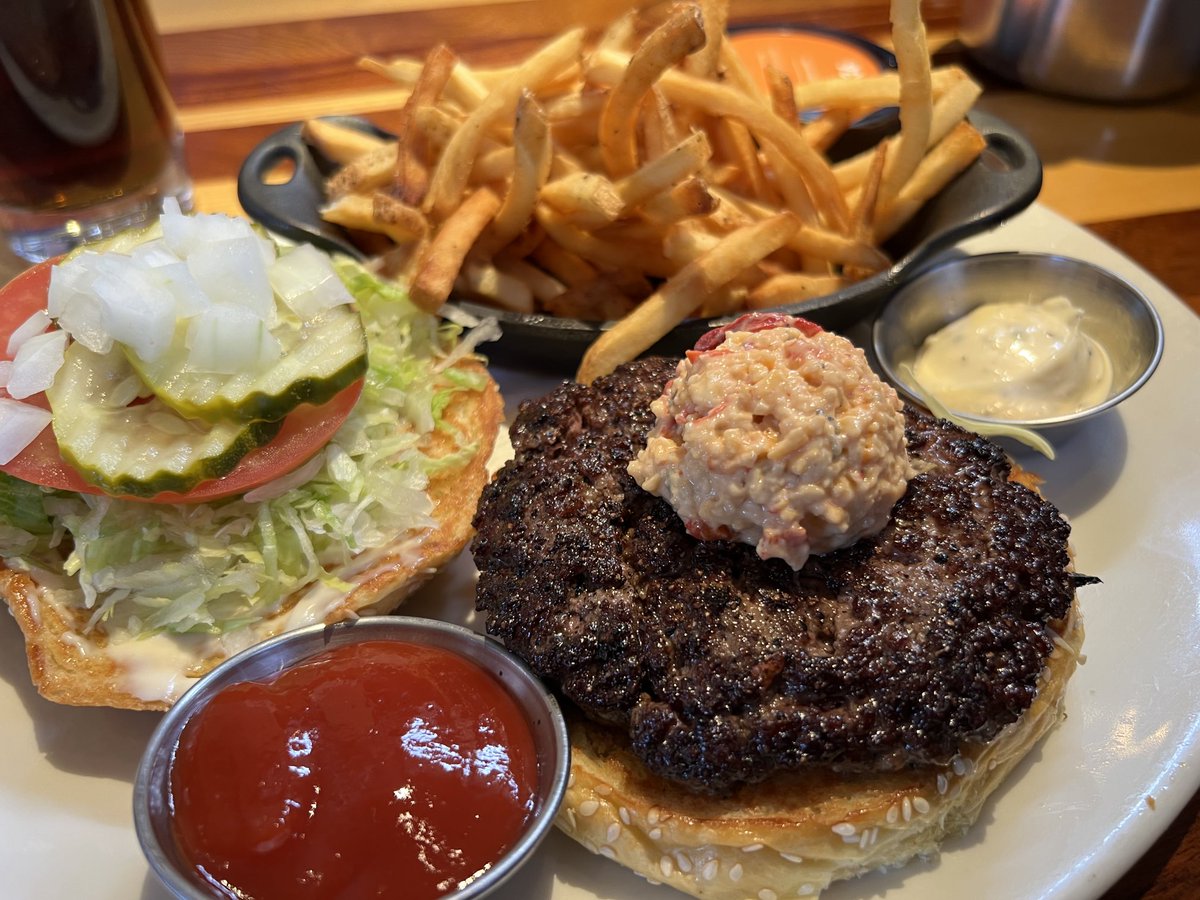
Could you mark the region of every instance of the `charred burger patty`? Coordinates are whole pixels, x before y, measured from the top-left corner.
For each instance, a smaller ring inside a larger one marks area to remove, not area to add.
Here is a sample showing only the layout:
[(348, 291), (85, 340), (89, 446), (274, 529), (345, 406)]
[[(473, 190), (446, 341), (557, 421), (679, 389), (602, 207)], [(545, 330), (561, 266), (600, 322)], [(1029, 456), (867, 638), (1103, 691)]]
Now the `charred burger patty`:
[(905, 410), (908, 450), (917, 473), (882, 533), (793, 569), (780, 560), (762, 561), (748, 544), (693, 539), (668, 503), (640, 489), (626, 470), (654, 421), (649, 406), (675, 372), (676, 360), (657, 358), (630, 363), (588, 386), (566, 383), (544, 398), (524, 404), (511, 430), (515, 456), (486, 489), (475, 520), (474, 558), (480, 571), (476, 606), (487, 614), (487, 627), (592, 719), (626, 729), (634, 751), (650, 770), (697, 791), (719, 792), (784, 771), (826, 764), (846, 770), (892, 770), (909, 764), (948, 763), (964, 741), (988, 741), (1027, 710), (1056, 637), (1047, 624), (1067, 615), (1079, 577), (1069, 572), (1068, 525), (1040, 495), (1009, 479), (1010, 464), (999, 447), (909, 407)]

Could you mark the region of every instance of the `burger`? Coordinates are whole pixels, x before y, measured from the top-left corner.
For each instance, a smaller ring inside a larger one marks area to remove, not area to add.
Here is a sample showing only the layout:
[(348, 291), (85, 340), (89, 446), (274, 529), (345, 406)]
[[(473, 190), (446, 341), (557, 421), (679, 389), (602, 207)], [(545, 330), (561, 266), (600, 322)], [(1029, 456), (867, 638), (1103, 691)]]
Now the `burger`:
[(31, 676), (42, 695), (60, 703), (164, 710), (206, 671), (241, 649), (290, 628), (387, 611), (465, 546), (503, 408), (497, 388), (473, 350), (487, 326), (469, 331), (418, 310), (402, 292), (348, 260), (332, 260), (308, 246), (279, 247), (244, 220), (218, 215), (187, 216), (170, 207), (151, 228), (29, 271), (4, 289), (0, 376), (0, 591), (24, 634)]
[(510, 430), (515, 455), (484, 491), (471, 550), (480, 572), (476, 600), (488, 627), (562, 695), (571, 720), (572, 780), (557, 824), (582, 844), (650, 879), (705, 898), (815, 896), (833, 881), (935, 853), (943, 838), (971, 826), (988, 794), (1061, 716), (1064, 688), (1077, 663), (1083, 634), (1074, 589), (1092, 580), (1072, 572), (1067, 524), (996, 444), (900, 402), (848, 342), (802, 320), (752, 315), (706, 337), (682, 360), (647, 357), (588, 384), (566, 383), (542, 399), (524, 403)]

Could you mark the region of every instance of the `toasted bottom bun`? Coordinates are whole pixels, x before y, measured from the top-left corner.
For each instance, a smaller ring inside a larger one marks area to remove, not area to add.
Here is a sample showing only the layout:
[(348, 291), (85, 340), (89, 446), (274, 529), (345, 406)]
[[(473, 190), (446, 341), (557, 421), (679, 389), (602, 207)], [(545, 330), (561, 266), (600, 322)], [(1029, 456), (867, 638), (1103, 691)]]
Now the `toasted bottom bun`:
[(833, 881), (935, 854), (943, 838), (964, 831), (977, 819), (985, 799), (1061, 717), (1065, 687), (1079, 660), (1083, 629), (1076, 602), (1065, 622), (1058, 623), (1058, 643), (1043, 672), (1036, 700), (1023, 716), (987, 744), (964, 746), (950, 765), (889, 773), (841, 774), (827, 770), (774, 778), (720, 798), (691, 794), (649, 773), (630, 751), (621, 734), (578, 717), (571, 725), (572, 762), (570, 783), (557, 822), (558, 827), (590, 850), (613, 859), (654, 882), (662, 882), (696, 897), (737, 900), (817, 895)]
[[(53, 589), (37, 585), (29, 575), (0, 566), (0, 591), (24, 634), (31, 678), (43, 697), (62, 704), (160, 710), (168, 708), (189, 685), (235, 651), (292, 628), (315, 622), (333, 623), (356, 615), (387, 613), (461, 551), (472, 535), (471, 521), (488, 474), (486, 468), (503, 416), (503, 400), (490, 377), (485, 391), (456, 393), (443, 416), (477, 449), (465, 464), (432, 475), (427, 489), (433, 504), (434, 529), (397, 537), (396, 544), (362, 554), (334, 575), (355, 586), (347, 593), (318, 586), (286, 601), (280, 611), (246, 629), (237, 642), (219, 647), (199, 636), (128, 641), (121, 647), (111, 646), (103, 632), (84, 633), (90, 612), (56, 602)], [(432, 433), (426, 452), (436, 458), (459, 451), (461, 443), (442, 431)], [(458, 366), (483, 370), (478, 363), (462, 363)]]

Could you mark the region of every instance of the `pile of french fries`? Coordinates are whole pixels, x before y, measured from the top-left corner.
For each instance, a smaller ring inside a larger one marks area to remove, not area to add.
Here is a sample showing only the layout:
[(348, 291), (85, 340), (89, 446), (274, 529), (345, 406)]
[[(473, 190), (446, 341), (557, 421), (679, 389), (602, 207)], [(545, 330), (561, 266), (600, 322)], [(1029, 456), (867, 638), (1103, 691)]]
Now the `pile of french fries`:
[[(411, 89), (394, 141), (315, 119), (304, 124), (305, 139), (341, 166), (328, 181), (324, 219), (351, 229), (386, 274), (403, 281), (417, 305), (434, 312), (454, 291), (509, 310), (616, 322), (588, 349), (577, 376), (584, 383), (641, 354), (685, 318), (780, 306), (828, 293), (891, 264), (880, 246), (984, 150), (985, 140), (965, 119), (981, 89), (958, 67), (932, 69), (917, 0), (893, 0), (891, 12), (897, 71), (869, 77), (794, 84), (780, 71), (766, 66), (766, 91), (758, 86), (724, 33), (729, 0), (703, 0), (652, 14), (632, 10), (591, 41), (581, 28), (564, 33), (510, 69), (473, 69), (442, 44), (423, 59), (361, 60), (361, 65)], [(851, 124), (872, 109), (899, 106), (900, 130), (864, 154), (832, 164), (824, 153)]]

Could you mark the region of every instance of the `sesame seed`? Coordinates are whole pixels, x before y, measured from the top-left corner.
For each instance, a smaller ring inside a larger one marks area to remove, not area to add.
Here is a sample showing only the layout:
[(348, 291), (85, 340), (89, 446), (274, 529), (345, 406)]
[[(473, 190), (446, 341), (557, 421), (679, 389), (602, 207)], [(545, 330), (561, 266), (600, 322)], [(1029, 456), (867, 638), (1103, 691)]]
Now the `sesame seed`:
[(756, 852), (762, 849), (764, 845), (761, 843), (753, 843), (743, 846), (741, 851), (748, 853)]
[(931, 808), (930, 804), (924, 797), (918, 796), (912, 799), (913, 806), (917, 813), (923, 815), (929, 813)]
[(899, 807), (893, 804), (886, 812), (885, 819), (888, 824), (895, 824), (899, 817)]
[(716, 878), (719, 870), (719, 862), (715, 859), (709, 859), (704, 865), (700, 873), (701, 877), (705, 880), (712, 880)]
[(690, 873), (694, 867), (691, 859), (684, 851), (680, 850), (675, 853), (676, 862), (680, 871), (684, 873)]
[(577, 824), (576, 814), (574, 810), (567, 808), (566, 813), (570, 828), (574, 830)]
[(585, 817), (589, 817), (595, 814), (599, 808), (599, 802), (594, 799), (589, 799), (584, 801), (579, 805), (578, 810), (579, 814)]
[(656, 841), (660, 840), (662, 837), (662, 829), (657, 827), (648, 832), (648, 836), (651, 840)]
[(780, 853), (780, 856), (787, 861), (796, 864), (804, 863), (803, 857), (796, 855), (785, 853)]
[(613, 789), (611, 786), (605, 783), (599, 783), (594, 787), (595, 792), (601, 796), (607, 796), (611, 794)]
[(661, 813), (659, 807), (651, 807), (647, 814), (647, 823), (651, 826), (658, 824)]
[(733, 881), (739, 881), (743, 875), (743, 868), (740, 863), (736, 863), (729, 869), (729, 878)]
[(939, 773), (937, 777), (937, 790), (940, 795), (944, 795), (948, 789), (949, 781), (945, 775)]
[(844, 837), (855, 835), (857, 829), (853, 824), (846, 822), (841, 822), (832, 826), (832, 830), (834, 833)]
[(912, 813), (912, 802), (907, 796), (902, 799), (902, 816), (904, 821), (908, 823), (911, 819)]
[(575, 782), (575, 775), (573, 772), (569, 774), (567, 785), (569, 787), (573, 787)]
[(625, 807), (619, 807), (618, 813), (620, 820), (626, 825), (631, 825), (631, 816), (629, 810)]
[(614, 822), (609, 825), (606, 834), (606, 841), (611, 844), (616, 842), (621, 837), (621, 824)]
[(659, 867), (664, 877), (668, 878), (673, 874), (674, 868), (674, 863), (670, 856), (664, 855), (660, 858)]
[(815, 893), (815, 886), (809, 883), (804, 883), (799, 887), (797, 894), (799, 896), (809, 896)]
[(964, 758), (960, 756), (953, 758), (952, 765), (953, 772), (960, 777), (966, 774), (966, 763)]
[(597, 849), (598, 854), (610, 859), (616, 859), (616, 854), (614, 849), (611, 846), (603, 845)]
[(778, 900), (777, 894), (772, 890), (768, 888), (763, 888), (758, 893), (759, 900)]

